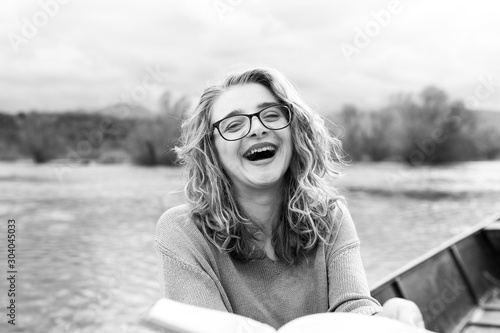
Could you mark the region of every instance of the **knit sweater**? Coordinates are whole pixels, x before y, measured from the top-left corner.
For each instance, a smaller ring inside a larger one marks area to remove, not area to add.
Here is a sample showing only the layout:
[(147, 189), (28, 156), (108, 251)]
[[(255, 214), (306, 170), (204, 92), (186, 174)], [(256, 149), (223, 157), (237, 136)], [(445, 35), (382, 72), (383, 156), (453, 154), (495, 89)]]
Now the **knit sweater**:
[(184, 303), (239, 314), (270, 325), (277, 329), (286, 323), (296, 318), (315, 313), (339, 311), (344, 312), (353, 312), (371, 315), (380, 311), (380, 305), (370, 294), (360, 255), (360, 243), (351, 216), (345, 207), (337, 206), (335, 217), (337, 227), (328, 240), (329, 246), (322, 243), (309, 253), (300, 265), (290, 266), (281, 260), (274, 261), (269, 258), (242, 263), (235, 260), (228, 254), (220, 251), (204, 237), (190, 216), (189, 205), (182, 205), (170, 209), (163, 214), (157, 224), (155, 243), (159, 269), (159, 279), (163, 297)]

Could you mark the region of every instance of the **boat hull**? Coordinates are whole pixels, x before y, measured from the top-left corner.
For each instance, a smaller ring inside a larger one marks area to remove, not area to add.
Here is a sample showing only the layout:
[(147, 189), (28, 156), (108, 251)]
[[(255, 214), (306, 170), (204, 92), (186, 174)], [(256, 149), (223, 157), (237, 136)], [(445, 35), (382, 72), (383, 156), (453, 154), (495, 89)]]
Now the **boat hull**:
[(376, 285), (372, 290), (372, 295), (382, 304), (387, 300), (393, 297), (400, 297), (414, 301), (421, 309), (427, 329), (441, 333), (447, 333), (500, 332), (500, 219), (492, 218), (478, 225), (467, 232), (454, 238), (441, 246), (413, 262)]

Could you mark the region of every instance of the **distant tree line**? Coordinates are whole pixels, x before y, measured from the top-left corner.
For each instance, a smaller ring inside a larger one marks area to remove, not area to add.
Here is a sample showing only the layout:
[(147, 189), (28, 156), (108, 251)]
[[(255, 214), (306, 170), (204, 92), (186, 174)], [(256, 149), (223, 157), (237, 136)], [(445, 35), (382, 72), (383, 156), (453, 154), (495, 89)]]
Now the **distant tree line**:
[(140, 165), (171, 165), (175, 164), (176, 157), (172, 150), (179, 140), (182, 118), (189, 106), (187, 98), (174, 99), (167, 93), (162, 96), (161, 103), (161, 110), (160, 114), (129, 112), (130, 106), (125, 104), (117, 105), (105, 112), (90, 113), (86, 112), (73, 112), (57, 113), (37, 112), (21, 113), (13, 115), (0, 113), (0, 160), (14, 160), (22, 158), (32, 158), (37, 164), (55, 160), (65, 161), (72, 164), (77, 163), (85, 164), (91, 161), (102, 163), (119, 163), (128, 162)]
[(473, 110), (467, 110), (461, 102), (450, 102), (445, 92), (435, 87), (427, 87), (421, 92), (415, 101), (411, 95), (397, 95), (393, 97), (388, 106), (375, 111), (361, 111), (353, 106), (345, 106), (340, 114), (328, 116), (330, 129), (340, 137), (343, 143), (343, 148), (349, 160), (356, 161), (364, 160), (375, 161), (393, 160), (404, 162), (415, 166), (425, 164), (437, 164), (449, 162), (496, 159), (500, 158), (500, 112), (495, 119), (497, 124), (492, 124), (482, 116), (484, 112)]
[[(100, 163), (134, 163), (140, 165), (175, 165), (176, 156), (172, 148), (179, 143), (180, 127), (190, 105), (186, 98), (174, 99), (171, 94), (165, 93), (161, 100), (161, 112), (157, 114), (130, 112), (130, 105), (115, 105), (111, 111), (97, 113), (79, 112), (54, 113), (40, 112), (19, 113), (15, 115), (0, 113), (0, 160), (29, 158), (38, 163), (60, 160), (70, 163), (86, 163), (93, 161)], [(495, 125), (479, 116), (482, 112), (467, 110), (461, 102), (450, 102), (445, 92), (434, 87), (428, 87), (422, 91), (416, 100), (409, 95), (396, 95), (387, 106), (375, 111), (361, 111), (353, 106), (345, 106), (340, 113), (327, 115), (326, 119), (331, 131), (341, 139), (348, 159), (354, 161), (403, 161), (411, 165), (432, 164), (460, 161), (494, 159), (500, 158), (500, 112)]]

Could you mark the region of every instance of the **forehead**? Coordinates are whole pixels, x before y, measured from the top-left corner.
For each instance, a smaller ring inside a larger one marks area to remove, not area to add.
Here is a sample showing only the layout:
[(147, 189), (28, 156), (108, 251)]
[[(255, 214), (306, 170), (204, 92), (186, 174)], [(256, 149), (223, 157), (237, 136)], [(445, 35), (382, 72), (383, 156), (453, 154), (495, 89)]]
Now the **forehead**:
[(241, 113), (252, 113), (259, 110), (259, 104), (266, 103), (274, 103), (278, 101), (267, 88), (262, 85), (255, 83), (232, 86), (222, 93), (216, 100), (212, 108), (212, 112), (210, 117), (212, 123), (227, 116), (231, 112), (237, 110), (241, 111)]

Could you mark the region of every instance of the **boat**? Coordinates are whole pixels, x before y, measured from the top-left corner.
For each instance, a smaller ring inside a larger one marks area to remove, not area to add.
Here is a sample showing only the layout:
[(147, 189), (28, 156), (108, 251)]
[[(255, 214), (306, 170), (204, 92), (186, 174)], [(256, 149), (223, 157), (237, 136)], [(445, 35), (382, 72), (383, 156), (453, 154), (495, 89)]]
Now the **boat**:
[(487, 219), (461, 234), (454, 237), (437, 248), (410, 263), (374, 285), (371, 289), (371, 294), (382, 304), (390, 298), (398, 297), (414, 301), (420, 309), (427, 329), (439, 333), (500, 333), (500, 219), (498, 215)]

